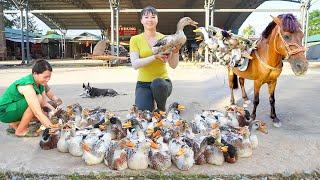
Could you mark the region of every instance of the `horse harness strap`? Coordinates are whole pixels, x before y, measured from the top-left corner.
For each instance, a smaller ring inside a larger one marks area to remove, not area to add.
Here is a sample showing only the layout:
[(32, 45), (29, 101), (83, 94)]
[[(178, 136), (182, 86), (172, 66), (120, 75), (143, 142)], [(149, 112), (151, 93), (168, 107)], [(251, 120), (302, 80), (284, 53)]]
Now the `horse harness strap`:
[(278, 65), (277, 67), (273, 67), (269, 65), (265, 62), (263, 60), (259, 55), (256, 49), (254, 52), (257, 58), (263, 66), (272, 71), (278, 71), (282, 69), (283, 64), (281, 61), (280, 66)]
[[(283, 43), (286, 49), (287, 53), (286, 57), (284, 58), (285, 60), (290, 59), (288, 58), (292, 55), (294, 55), (301, 52), (305, 52), (307, 49), (305, 47), (298, 45), (300, 44), (294, 43), (287, 43), (283, 38), (281, 34), (281, 30), (279, 29), (281, 29), (279, 25), (277, 25), (277, 29), (276, 36), (279, 36), (280, 39)], [(297, 48), (295, 49), (291, 50), (290, 46), (293, 46)], [(276, 48), (275, 50), (280, 54)], [(276, 43), (275, 40), (274, 43)]]

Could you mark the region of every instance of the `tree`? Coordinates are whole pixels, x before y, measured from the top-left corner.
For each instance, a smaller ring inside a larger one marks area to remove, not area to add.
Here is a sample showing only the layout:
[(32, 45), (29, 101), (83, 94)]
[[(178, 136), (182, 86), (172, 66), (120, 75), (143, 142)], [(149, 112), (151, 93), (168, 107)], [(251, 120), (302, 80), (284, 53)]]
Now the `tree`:
[(312, 35), (320, 34), (320, 10), (315, 10), (311, 12), (310, 11), (309, 16), (308, 33), (309, 36)]
[(245, 37), (249, 37), (250, 36), (255, 35), (255, 28), (254, 30), (253, 26), (250, 25), (248, 26), (247, 27), (243, 29), (242, 33)]
[[(4, 21), (5, 27), (21, 29), (20, 14), (10, 14), (6, 16), (4, 16)], [(41, 32), (36, 25), (36, 20), (35, 22), (34, 16), (29, 16), (28, 27), (30, 32), (37, 33), (41, 33)], [(18, 10), (10, 0), (0, 0), (1, 4), (2, 3), (4, 10)], [(23, 19), (24, 29), (26, 29), (25, 24), (26, 21), (24, 16)]]

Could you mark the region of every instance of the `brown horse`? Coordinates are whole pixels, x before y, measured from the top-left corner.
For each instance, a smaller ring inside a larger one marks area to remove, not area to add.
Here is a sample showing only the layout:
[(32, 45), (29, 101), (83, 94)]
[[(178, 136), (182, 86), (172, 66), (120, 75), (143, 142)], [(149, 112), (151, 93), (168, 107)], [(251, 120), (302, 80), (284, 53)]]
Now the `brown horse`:
[(242, 97), (246, 102), (248, 99), (244, 86), (245, 79), (254, 80), (254, 91), (253, 110), (251, 116), (253, 120), (256, 118), (256, 110), (259, 103), (259, 92), (262, 85), (266, 83), (268, 84), (269, 95), (269, 99), (271, 107), (271, 111), (270, 116), (273, 120), (274, 126), (279, 127), (281, 126), (280, 120), (277, 117), (275, 109), (275, 98), (274, 94), (277, 82), (277, 79), (281, 73), (283, 64), (282, 62), (283, 58), (289, 62), (293, 71), (297, 76), (302, 75), (308, 70), (308, 62), (305, 56), (306, 49), (302, 46), (302, 38), (305, 36), (301, 29), (301, 26), (293, 14), (283, 14), (276, 17), (272, 17), (273, 19), (263, 32), (261, 37), (257, 44), (257, 49), (251, 53), (252, 58), (249, 63), (248, 67), (246, 71), (240, 71), (236, 68), (228, 68), (229, 85), (231, 92), (231, 104), (235, 104), (233, 89), (238, 88), (237, 76), (238, 74), (242, 93)]

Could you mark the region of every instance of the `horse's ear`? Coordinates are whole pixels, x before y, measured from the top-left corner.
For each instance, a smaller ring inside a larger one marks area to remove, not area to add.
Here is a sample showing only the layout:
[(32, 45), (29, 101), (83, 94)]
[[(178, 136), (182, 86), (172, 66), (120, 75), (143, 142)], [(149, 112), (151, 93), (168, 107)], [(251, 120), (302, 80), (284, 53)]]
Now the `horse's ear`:
[(281, 19), (277, 17), (275, 17), (271, 15), (270, 15), (275, 23), (280, 26), (281, 24)]

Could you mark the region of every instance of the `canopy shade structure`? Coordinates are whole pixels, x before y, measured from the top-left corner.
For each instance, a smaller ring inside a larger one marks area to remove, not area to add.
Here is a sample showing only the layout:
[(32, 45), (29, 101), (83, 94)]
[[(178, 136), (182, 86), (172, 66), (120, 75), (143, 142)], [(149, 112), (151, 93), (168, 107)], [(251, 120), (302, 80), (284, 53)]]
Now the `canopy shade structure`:
[[(21, 37), (21, 30), (14, 29), (10, 28), (5, 28), (5, 34), (6, 40), (12, 41), (15, 42), (22, 42)], [(35, 40), (42, 35), (39, 34), (36, 34), (29, 32), (29, 42), (35, 43), (39, 41)], [(27, 35), (25, 31), (24, 33), (24, 37), (28, 36)], [(26, 42), (26, 38), (24, 38), (24, 42)]]
[(57, 34), (47, 34), (49, 35), (45, 35), (41, 37), (41, 42), (44, 43), (49, 43), (51, 41), (60, 41), (62, 37), (61, 35)]
[[(167, 0), (120, 0), (120, 12), (119, 24), (123, 26), (140, 26), (140, 20), (139, 13), (135, 12), (121, 12), (122, 10), (137, 9), (141, 9), (149, 5), (151, 5), (159, 9), (186, 9), (199, 9), (199, 12), (159, 12), (159, 20), (158, 31), (167, 34), (173, 33), (176, 29), (175, 25), (181, 17), (188, 16), (199, 22), (199, 26), (204, 26), (205, 17), (204, 8), (204, 0), (181, 0), (177, 1)], [(47, 13), (43, 14), (39, 13), (34, 14), (51, 28), (54, 29), (98, 29), (107, 30), (110, 26), (111, 17), (110, 13), (104, 12), (95, 13), (89, 12), (83, 13)], [(110, 9), (109, 2), (108, 0), (29, 0), (29, 4), (30, 10), (58, 10), (101, 9)], [(216, 12), (214, 18), (214, 25), (222, 28), (234, 30), (239, 28), (251, 12)], [(215, 9), (255, 9), (266, 0), (215, 0)], [(300, 3), (300, 0), (292, 0), (290, 1)]]
[(94, 34), (93, 34), (86, 32), (84, 33), (82, 33), (74, 38), (72, 39), (75, 41), (99, 41), (100, 39), (100, 37)]

